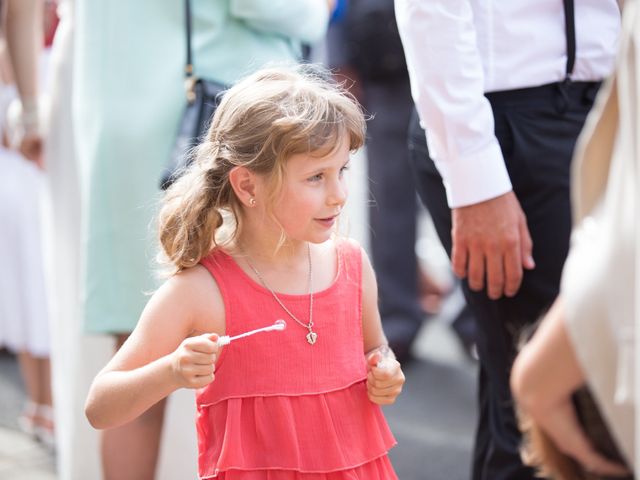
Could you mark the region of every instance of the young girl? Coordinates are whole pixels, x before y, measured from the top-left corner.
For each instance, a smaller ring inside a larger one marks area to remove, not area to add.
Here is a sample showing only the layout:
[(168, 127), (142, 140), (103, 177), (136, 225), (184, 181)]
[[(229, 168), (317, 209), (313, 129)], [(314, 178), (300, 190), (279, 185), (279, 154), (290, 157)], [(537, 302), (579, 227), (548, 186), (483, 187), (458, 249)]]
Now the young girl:
[[(153, 295), (132, 335), (92, 384), (85, 411), (94, 428), (109, 428), (128, 422), (179, 387), (197, 389), (200, 478), (256, 480), (332, 480), (349, 479), (384, 480), (397, 478), (386, 454), (395, 442), (378, 405), (394, 403), (404, 383), (404, 374), (386, 344), (377, 308), (377, 287), (371, 265), (360, 247), (351, 241), (335, 239), (334, 229), (347, 197), (345, 173), (351, 153), (363, 144), (365, 125), (361, 110), (349, 95), (307, 67), (264, 70), (244, 79), (226, 93), (192, 167), (168, 190), (160, 217), (160, 240), (175, 274)], [(279, 318), (287, 322), (286, 330), (247, 336), (221, 348), (218, 341), (221, 335), (233, 336), (273, 324)]]

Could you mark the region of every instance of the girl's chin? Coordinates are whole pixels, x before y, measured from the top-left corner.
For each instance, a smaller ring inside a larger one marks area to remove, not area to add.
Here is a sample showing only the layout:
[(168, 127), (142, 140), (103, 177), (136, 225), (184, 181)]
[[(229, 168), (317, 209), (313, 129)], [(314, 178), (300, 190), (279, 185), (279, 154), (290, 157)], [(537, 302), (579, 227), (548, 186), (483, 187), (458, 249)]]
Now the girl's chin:
[(318, 232), (313, 234), (309, 236), (306, 240), (311, 243), (318, 244), (324, 243), (332, 238), (335, 232), (333, 228), (332, 229), (328, 229), (322, 232)]

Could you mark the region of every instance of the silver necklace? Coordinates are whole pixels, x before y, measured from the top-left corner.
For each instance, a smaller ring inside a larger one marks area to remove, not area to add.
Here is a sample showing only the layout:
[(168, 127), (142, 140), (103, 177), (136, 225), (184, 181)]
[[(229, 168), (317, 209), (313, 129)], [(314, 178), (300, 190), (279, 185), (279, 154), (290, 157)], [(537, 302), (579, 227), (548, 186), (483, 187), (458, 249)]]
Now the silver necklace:
[(243, 252), (245, 257), (246, 262), (266, 289), (270, 292), (273, 297), (283, 310), (297, 323), (308, 330), (306, 337), (307, 342), (311, 345), (315, 344), (317, 340), (318, 334), (313, 331), (314, 322), (313, 321), (313, 300), (312, 277), (312, 264), (309, 244), (307, 245), (308, 261), (309, 266), (308, 273), (309, 305), (309, 322), (306, 324), (297, 318), (283, 303), (276, 294), (274, 290), (267, 284), (263, 277), (251, 261), (248, 255)]

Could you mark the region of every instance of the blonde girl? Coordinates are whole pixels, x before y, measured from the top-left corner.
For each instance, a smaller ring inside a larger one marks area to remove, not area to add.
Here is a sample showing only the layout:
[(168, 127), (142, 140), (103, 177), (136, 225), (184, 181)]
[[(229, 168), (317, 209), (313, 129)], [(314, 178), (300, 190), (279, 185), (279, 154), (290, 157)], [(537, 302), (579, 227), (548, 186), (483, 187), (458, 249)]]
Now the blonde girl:
[[(380, 324), (375, 276), (366, 254), (352, 241), (335, 237), (335, 227), (347, 198), (346, 179), (350, 153), (363, 145), (365, 124), (361, 110), (351, 96), (330, 81), (315, 67), (263, 69), (238, 83), (225, 94), (191, 168), (168, 190), (160, 216), (160, 242), (173, 273), (148, 303), (133, 334), (93, 382), (86, 405), (86, 415), (95, 428), (111, 428), (130, 421), (178, 388), (196, 388), (200, 478), (294, 480), (397, 479), (386, 453), (396, 443), (378, 406), (395, 402), (405, 377), (388, 346)], [(286, 330), (252, 335), (221, 348), (220, 336), (234, 336), (273, 324), (277, 319), (286, 321)]]

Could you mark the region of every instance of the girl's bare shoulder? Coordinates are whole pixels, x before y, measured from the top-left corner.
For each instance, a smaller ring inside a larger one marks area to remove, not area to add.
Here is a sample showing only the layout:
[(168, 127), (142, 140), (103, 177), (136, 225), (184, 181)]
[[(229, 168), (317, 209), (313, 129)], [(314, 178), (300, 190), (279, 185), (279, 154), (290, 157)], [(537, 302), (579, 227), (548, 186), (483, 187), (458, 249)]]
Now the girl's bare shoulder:
[(206, 268), (200, 265), (186, 269), (170, 277), (155, 294), (165, 300), (179, 310), (182, 316), (190, 319), (195, 334), (209, 332), (224, 333), (224, 302), (216, 281)]

